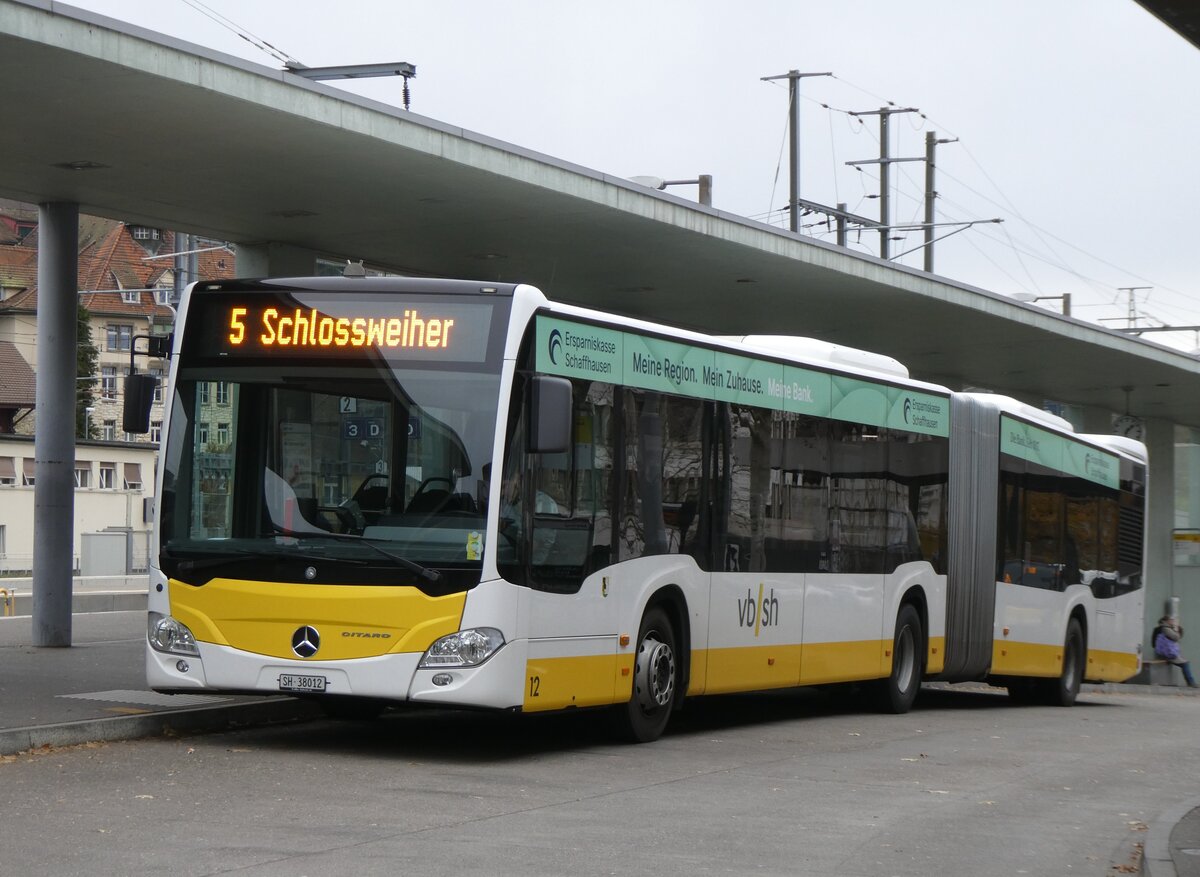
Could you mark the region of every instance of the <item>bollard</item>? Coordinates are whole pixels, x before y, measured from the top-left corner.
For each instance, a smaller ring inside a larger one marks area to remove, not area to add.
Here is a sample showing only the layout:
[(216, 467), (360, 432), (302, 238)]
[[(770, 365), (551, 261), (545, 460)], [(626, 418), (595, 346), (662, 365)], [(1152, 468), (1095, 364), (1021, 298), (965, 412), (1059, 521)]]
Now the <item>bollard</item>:
[(0, 602), (3, 606), (3, 616), (13, 616), (15, 609), (15, 603), (16, 589), (11, 590), (4, 588), (0, 588)]

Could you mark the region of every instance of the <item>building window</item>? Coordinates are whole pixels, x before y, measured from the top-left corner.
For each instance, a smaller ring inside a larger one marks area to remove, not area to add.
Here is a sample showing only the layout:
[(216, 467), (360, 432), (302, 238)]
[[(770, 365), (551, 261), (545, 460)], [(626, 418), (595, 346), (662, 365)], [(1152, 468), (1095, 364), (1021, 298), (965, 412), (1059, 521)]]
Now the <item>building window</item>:
[(216, 402), (220, 405), (229, 405), (230, 401), (230, 385), (226, 382), (218, 382), (216, 385)]
[(102, 430), (102, 439), (108, 441), (114, 441), (116, 438), (116, 422), (114, 418), (113, 420), (104, 420)]
[(34, 486), (35, 482), (35, 460), (32, 458), (24, 458), (22, 470), (22, 486)]
[(121, 298), (124, 303), (131, 304), (140, 304), (141, 298), (141, 293), (138, 291), (125, 290), (121, 292)]
[(111, 400), (117, 399), (116, 366), (102, 366), (101, 371), (101, 398)]
[(74, 471), (75, 488), (87, 488), (91, 487), (91, 467), (89, 462), (84, 464), (76, 464)]
[(107, 345), (106, 349), (110, 351), (129, 351), (131, 346), (132, 332), (133, 328), (131, 324), (107, 324)]
[(162, 421), (152, 421), (150, 427), (150, 440), (155, 443), (161, 443), (162, 425)]
[(115, 488), (116, 482), (116, 467), (115, 463), (109, 463), (101, 462), (99, 468), (99, 487), (102, 489), (111, 489)]
[(124, 487), (128, 490), (142, 490), (142, 484), (141, 467), (139, 463), (124, 463)]
[(161, 239), (161, 234), (160, 229), (142, 226), (130, 226), (131, 235), (134, 240), (142, 241), (157, 240)]
[(160, 305), (172, 305), (173, 288), (170, 286), (158, 286), (155, 290), (155, 302)]
[(200, 404), (207, 405), (211, 403), (211, 383), (206, 381), (199, 383)]
[(216, 429), (216, 438), (217, 444), (223, 446), (229, 444), (229, 423), (218, 423)]
[(198, 446), (202, 448), (208, 445), (209, 439), (209, 424), (205, 423), (202, 423), (197, 425), (197, 435), (196, 442)]
[(16, 480), (15, 466), (13, 457), (0, 456), (0, 486), (15, 486)]
[(161, 403), (163, 400), (162, 394), (163, 378), (162, 370), (158, 368), (152, 368), (148, 371), (155, 379), (155, 385), (153, 399), (153, 403)]

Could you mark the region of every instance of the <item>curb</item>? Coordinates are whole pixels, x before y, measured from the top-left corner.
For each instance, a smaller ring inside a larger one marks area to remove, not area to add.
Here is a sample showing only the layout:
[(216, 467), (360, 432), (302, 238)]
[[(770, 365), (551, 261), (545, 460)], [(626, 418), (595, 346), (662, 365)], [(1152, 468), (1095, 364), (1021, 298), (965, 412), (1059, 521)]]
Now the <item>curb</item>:
[(129, 716), (117, 716), (66, 723), (0, 730), (0, 756), (12, 755), (46, 747), (61, 747), (97, 742), (108, 742), (168, 735), (222, 731), (244, 726), (280, 723), (312, 719), (322, 715), (319, 706), (291, 698), (271, 698), (229, 705), (206, 706)]
[(1193, 810), (1200, 807), (1200, 797), (1179, 804), (1170, 810), (1163, 813), (1149, 825), (1142, 861), (1142, 874), (1148, 877), (1177, 877), (1177, 873), (1171, 853), (1170, 844), (1170, 836), (1175, 827)]

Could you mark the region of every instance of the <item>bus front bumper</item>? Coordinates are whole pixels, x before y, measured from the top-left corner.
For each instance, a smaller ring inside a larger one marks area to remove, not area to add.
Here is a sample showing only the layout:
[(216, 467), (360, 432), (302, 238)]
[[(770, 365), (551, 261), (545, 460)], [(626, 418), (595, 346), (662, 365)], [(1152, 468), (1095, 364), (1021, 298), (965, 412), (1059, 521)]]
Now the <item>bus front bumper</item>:
[(226, 692), (297, 695), (312, 694), (363, 697), (437, 705), (505, 709), (520, 708), (523, 697), (527, 649), (525, 640), (506, 643), (485, 662), (475, 667), (419, 668), (422, 653), (404, 653), (329, 662), (278, 659), (210, 643), (198, 643), (199, 656), (164, 653), (147, 646), (145, 660), (147, 682), (151, 690), (173, 692)]

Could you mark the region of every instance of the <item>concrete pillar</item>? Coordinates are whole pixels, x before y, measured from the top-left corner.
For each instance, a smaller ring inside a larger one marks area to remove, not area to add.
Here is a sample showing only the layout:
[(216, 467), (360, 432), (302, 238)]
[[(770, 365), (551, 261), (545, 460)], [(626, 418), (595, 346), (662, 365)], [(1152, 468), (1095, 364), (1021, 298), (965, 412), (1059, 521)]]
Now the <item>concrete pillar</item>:
[[(1163, 613), (1166, 602), (1176, 591), (1173, 545), (1173, 530), (1175, 526), (1175, 463), (1174, 424), (1167, 420), (1152, 418), (1146, 420), (1146, 443), (1149, 455), (1148, 512), (1146, 521), (1145, 592), (1145, 631), (1147, 655), (1153, 647), (1149, 642), (1149, 633)], [(1189, 623), (1200, 617), (1200, 606), (1181, 605), (1181, 618), (1186, 629)]]
[[(1178, 498), (1175, 509), (1175, 526), (1186, 529), (1200, 529), (1200, 430), (1188, 427), (1176, 431), (1176, 444), (1174, 450), (1174, 477)], [(1184, 655), (1195, 663), (1200, 657), (1200, 600), (1200, 566), (1182, 565), (1173, 567), (1172, 574), (1173, 587), (1171, 596), (1178, 598), (1178, 611), (1181, 622), (1188, 633), (1184, 648)]]
[(78, 204), (56, 202), (39, 205), (39, 225), (37, 327), (38, 362), (35, 397), (36, 405), (33, 585), (33, 643), (41, 647), (67, 647), (71, 645), (72, 619), (73, 520), (75, 443), (75, 397), (77, 369), (77, 298)]
[(261, 242), (251, 244), (237, 243), (237, 276), (244, 278), (290, 277), (311, 277), (316, 271), (316, 253), (312, 250), (276, 242)]

